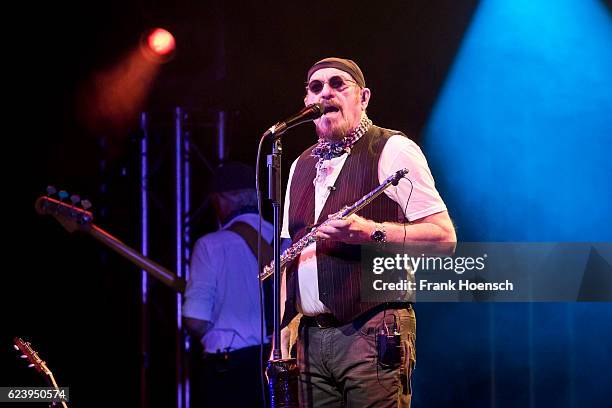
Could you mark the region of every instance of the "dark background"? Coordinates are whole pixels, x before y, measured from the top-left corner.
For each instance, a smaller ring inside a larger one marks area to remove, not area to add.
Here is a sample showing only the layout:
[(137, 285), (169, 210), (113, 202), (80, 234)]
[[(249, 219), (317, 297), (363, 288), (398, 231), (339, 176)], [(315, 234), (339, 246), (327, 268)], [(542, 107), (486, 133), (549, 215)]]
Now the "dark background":
[[(12, 33), (13, 46), (6, 51), (5, 98), (3, 165), (6, 225), (0, 335), (0, 386), (42, 384), (10, 350), (13, 336), (23, 336), (32, 342), (51, 367), (60, 383), (70, 387), (74, 406), (103, 406), (119, 398), (121, 406), (137, 406), (139, 400), (140, 340), (139, 270), (86, 236), (68, 234), (53, 219), (36, 215), (33, 203), (49, 184), (91, 199), (97, 223), (134, 247), (139, 247), (138, 115), (121, 126), (90, 127), (78, 112), (94, 74), (114, 68), (137, 46), (143, 30), (160, 25), (174, 33), (178, 45), (174, 59), (162, 66), (141, 109), (152, 113), (159, 164), (153, 189), (160, 221), (155, 228), (152, 244), (157, 261), (172, 269), (172, 225), (162, 219), (172, 214), (170, 158), (165, 155), (172, 138), (168, 123), (177, 105), (194, 114), (194, 142), (212, 164), (216, 165), (213, 122), (217, 109), (228, 112), (229, 157), (254, 163), (258, 137), (267, 127), (301, 108), (306, 70), (317, 60), (330, 55), (350, 57), (359, 63), (373, 94), (368, 114), (380, 126), (402, 130), (420, 144), (421, 134), (477, 6), (478, 1), (422, 0), (362, 4), (348, 1), (302, 3), (286, 2), (158, 1), (46, 4), (11, 14), (17, 26)], [(527, 305), (418, 305), (419, 335), (414, 406), (572, 406), (587, 393), (596, 407), (609, 392), (597, 384), (609, 375), (598, 355), (611, 338), (592, 329), (599, 323), (609, 327), (611, 308), (561, 304)], [(173, 361), (174, 315), (171, 292), (153, 283), (152, 323), (151, 406), (172, 406), (174, 383)], [(516, 315), (524, 316), (524, 328), (550, 316), (551, 309), (573, 318), (558, 318), (564, 335), (540, 333), (533, 342), (522, 340), (513, 348), (514, 330), (505, 330), (505, 318), (516, 322)], [(315, 140), (310, 124), (291, 131), (285, 138), (285, 178), (292, 160)], [(204, 203), (207, 169), (200, 165), (194, 175), (195, 207)], [(209, 210), (203, 210), (194, 220), (193, 239), (215, 226)], [(588, 341), (581, 336), (581, 324), (594, 318)]]

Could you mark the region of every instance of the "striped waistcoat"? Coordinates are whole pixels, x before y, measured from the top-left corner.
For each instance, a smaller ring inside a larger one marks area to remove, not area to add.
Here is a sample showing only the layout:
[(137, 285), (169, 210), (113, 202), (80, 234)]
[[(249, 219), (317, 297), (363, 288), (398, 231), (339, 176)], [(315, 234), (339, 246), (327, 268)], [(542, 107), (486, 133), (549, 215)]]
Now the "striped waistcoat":
[[(307, 149), (298, 159), (291, 183), (289, 215), (289, 231), (293, 242), (297, 241), (315, 225), (323, 221), (346, 205), (351, 205), (379, 185), (378, 174), (378, 164), (381, 153), (389, 137), (402, 133), (374, 126), (353, 146), (351, 153), (346, 160), (321, 212), (318, 220), (314, 221), (314, 188), (313, 181), (316, 175), (316, 158), (310, 156), (312, 147)], [(360, 302), (361, 263), (361, 250), (359, 246), (346, 244), (336, 241), (326, 240), (317, 242), (317, 261), (319, 298), (341, 323), (347, 323), (381, 303)], [(398, 222), (404, 220), (401, 207), (385, 194), (381, 195), (357, 213), (363, 217), (379, 222), (388, 221)], [(289, 323), (297, 313), (295, 302), (297, 298), (298, 285), (297, 258), (289, 267), (287, 273), (287, 297), (282, 327)]]

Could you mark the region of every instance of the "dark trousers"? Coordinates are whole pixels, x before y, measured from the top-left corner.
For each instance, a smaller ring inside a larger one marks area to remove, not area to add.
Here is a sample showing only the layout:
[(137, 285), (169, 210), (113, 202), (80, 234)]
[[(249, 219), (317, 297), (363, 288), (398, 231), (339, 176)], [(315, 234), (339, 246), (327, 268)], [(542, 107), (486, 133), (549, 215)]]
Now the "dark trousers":
[[(407, 309), (391, 309), (377, 313), (360, 321), (337, 327), (322, 328), (314, 324), (301, 322), (297, 347), (300, 376), (299, 388), (300, 407), (409, 407), (411, 400), (411, 377), (416, 359), (415, 349), (416, 323), (414, 311), (411, 307)], [(384, 321), (392, 331), (394, 321), (398, 323), (401, 336), (401, 352), (398, 361), (383, 363), (378, 361), (376, 334), (385, 329)]]
[[(260, 366), (260, 346), (252, 346), (228, 353), (205, 354), (192, 369), (191, 376), (191, 387), (192, 407), (197, 408), (220, 407), (264, 407), (261, 393)], [(267, 344), (264, 348), (264, 361), (266, 363), (270, 352), (270, 348)]]

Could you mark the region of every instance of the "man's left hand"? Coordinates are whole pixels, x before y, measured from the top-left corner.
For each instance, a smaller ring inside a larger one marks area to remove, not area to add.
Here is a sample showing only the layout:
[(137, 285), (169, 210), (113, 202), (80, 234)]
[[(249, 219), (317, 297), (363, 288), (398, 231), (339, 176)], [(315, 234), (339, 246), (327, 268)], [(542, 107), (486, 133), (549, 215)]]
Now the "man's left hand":
[(366, 219), (355, 214), (353, 214), (345, 219), (333, 220), (329, 221), (324, 225), (319, 227), (317, 234), (318, 239), (327, 239), (339, 241), (350, 244), (360, 244), (372, 242), (371, 237), (372, 232), (375, 230), (375, 225), (374, 221)]

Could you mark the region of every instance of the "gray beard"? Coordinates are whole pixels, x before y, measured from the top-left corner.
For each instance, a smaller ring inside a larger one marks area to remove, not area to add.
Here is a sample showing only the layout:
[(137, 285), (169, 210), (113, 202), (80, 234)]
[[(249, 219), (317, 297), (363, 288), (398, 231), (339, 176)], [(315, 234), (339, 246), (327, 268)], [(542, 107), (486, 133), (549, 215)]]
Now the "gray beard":
[(327, 128), (324, 130), (317, 126), (316, 127), (316, 132), (319, 138), (330, 141), (339, 141), (343, 139), (347, 135), (349, 131), (348, 127), (344, 122), (344, 124), (336, 127), (330, 128), (332, 129)]

